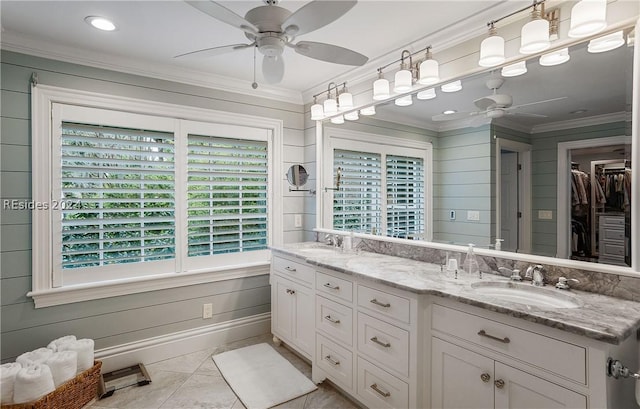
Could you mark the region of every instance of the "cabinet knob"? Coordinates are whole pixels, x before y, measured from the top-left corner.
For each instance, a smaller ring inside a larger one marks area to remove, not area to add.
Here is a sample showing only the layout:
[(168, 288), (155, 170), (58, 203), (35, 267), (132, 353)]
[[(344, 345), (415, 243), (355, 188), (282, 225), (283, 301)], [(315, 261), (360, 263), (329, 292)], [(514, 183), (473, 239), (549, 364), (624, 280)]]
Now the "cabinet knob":
[(486, 383), (490, 381), (491, 377), (488, 373), (484, 373), (480, 375), (481, 380)]
[(497, 380), (493, 382), (498, 389), (502, 389), (505, 385), (505, 384), (504, 380), (500, 379)]

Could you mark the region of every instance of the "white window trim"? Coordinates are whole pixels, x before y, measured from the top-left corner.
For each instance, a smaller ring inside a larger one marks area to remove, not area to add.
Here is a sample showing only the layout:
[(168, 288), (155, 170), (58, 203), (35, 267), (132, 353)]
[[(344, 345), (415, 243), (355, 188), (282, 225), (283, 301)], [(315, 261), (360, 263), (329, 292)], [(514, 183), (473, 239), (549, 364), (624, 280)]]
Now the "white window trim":
[[(269, 182), (271, 187), (269, 197), (269, 246), (279, 245), (283, 243), (282, 191), (283, 179), (273, 175), (282, 174), (283, 124), (281, 120), (172, 104), (56, 87), (38, 84), (32, 88), (32, 200), (36, 203), (50, 203), (52, 152), (51, 148), (52, 122), (52, 107), (54, 103), (83, 106), (192, 121), (245, 126), (266, 129), (271, 133), (273, 148), (270, 152)], [(267, 274), (269, 270), (270, 260), (239, 263), (222, 267), (207, 268), (180, 273), (169, 273), (69, 286), (54, 287), (52, 268), (52, 251), (51, 210), (33, 210), (32, 217), (32, 290), (26, 295), (32, 297), (37, 308), (143, 292)]]
[[(322, 169), (325, 185), (321, 191), (322, 197), (322, 206), (324, 210), (322, 224), (326, 229), (333, 229), (332, 217), (333, 213), (333, 191), (323, 189), (330, 187), (334, 180), (333, 169), (333, 153), (335, 149), (339, 149), (386, 154), (420, 157), (424, 158), (425, 170), (425, 206), (424, 213), (425, 227), (423, 240), (431, 241), (433, 234), (433, 219), (432, 215), (433, 199), (432, 191), (433, 187), (433, 162), (432, 143), (424, 141), (418, 141), (402, 138), (349, 130), (326, 127), (324, 131), (325, 141), (323, 155), (326, 161)], [(382, 211), (386, 214), (386, 195), (383, 195)], [(387, 175), (383, 173), (383, 187)], [(416, 155), (416, 150), (420, 151), (421, 155)]]

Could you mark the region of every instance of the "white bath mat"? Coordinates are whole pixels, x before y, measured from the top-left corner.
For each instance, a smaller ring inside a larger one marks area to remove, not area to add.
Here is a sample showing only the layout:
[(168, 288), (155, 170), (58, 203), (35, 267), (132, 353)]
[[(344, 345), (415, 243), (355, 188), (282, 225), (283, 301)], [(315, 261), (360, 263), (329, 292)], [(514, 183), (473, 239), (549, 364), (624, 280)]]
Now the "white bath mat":
[(266, 409), (294, 399), (317, 389), (315, 385), (269, 345), (265, 343), (254, 345), (214, 355), (213, 359), (225, 379), (247, 409)]

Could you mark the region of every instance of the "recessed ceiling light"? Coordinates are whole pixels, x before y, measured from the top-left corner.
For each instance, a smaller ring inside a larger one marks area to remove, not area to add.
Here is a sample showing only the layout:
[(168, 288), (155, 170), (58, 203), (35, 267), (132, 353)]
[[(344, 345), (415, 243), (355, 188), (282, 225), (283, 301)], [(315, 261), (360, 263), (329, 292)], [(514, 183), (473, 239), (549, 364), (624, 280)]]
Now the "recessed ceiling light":
[(97, 16), (88, 16), (85, 18), (85, 22), (97, 29), (105, 31), (112, 31), (116, 30), (115, 24), (109, 20), (103, 17)]
[(572, 111), (571, 110), (570, 114), (581, 114), (587, 112), (587, 109), (580, 109)]
[(448, 115), (458, 112), (455, 110), (447, 110), (443, 112), (443, 114)]

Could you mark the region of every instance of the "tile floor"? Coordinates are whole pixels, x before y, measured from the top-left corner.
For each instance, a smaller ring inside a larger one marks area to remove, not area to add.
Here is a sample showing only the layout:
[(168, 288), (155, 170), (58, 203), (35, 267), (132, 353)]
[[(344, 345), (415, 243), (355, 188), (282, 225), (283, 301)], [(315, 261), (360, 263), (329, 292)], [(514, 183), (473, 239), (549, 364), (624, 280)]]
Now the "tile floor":
[[(200, 351), (152, 364), (145, 365), (152, 379), (151, 384), (140, 387), (134, 386), (116, 391), (112, 396), (95, 402), (89, 409), (241, 409), (245, 409), (243, 405), (222, 377), (211, 357), (215, 354), (263, 342), (269, 343), (307, 377), (311, 377), (311, 366), (289, 350), (282, 346), (277, 347), (273, 343), (270, 334), (236, 342), (207, 350)], [(316, 391), (280, 405), (275, 408), (308, 409), (323, 408), (330, 409), (357, 409), (358, 407), (327, 382), (322, 382)]]

